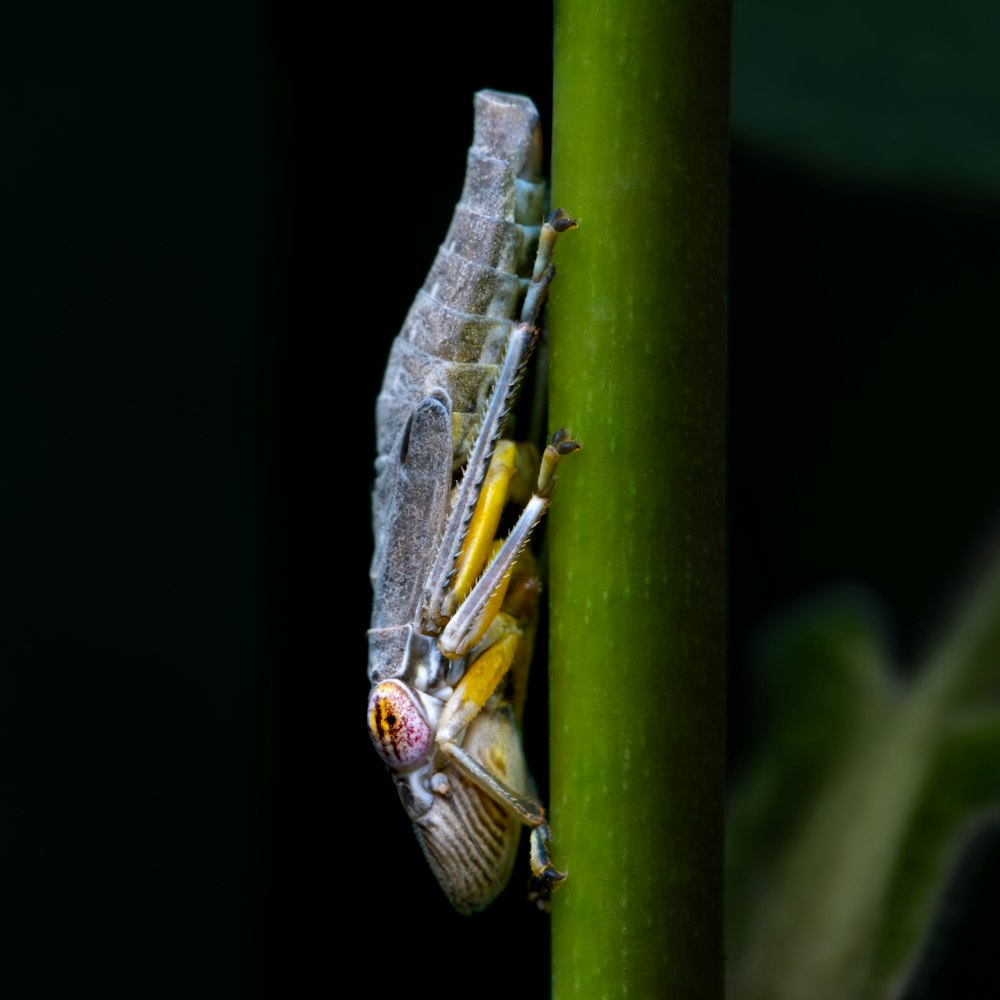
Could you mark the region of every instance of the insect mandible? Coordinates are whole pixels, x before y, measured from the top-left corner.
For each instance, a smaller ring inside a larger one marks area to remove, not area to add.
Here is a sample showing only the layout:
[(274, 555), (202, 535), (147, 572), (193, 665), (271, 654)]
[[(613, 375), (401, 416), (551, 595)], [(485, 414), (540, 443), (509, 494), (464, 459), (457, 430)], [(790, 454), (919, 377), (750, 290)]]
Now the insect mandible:
[[(368, 733), (392, 776), (428, 862), (452, 905), (467, 914), (488, 906), (510, 878), (523, 826), (530, 828), (530, 865), (540, 898), (565, 876), (549, 861), (547, 820), (523, 756), (520, 725), (540, 587), (528, 540), (549, 504), (559, 460), (579, 447), (564, 430), (554, 434), (539, 463), (535, 448), (503, 438), (505, 423), (539, 333), (538, 318), (554, 271), (550, 258), (558, 235), (577, 224), (560, 211), (542, 223), (546, 195), (537, 109), (527, 97), (483, 90), (475, 96), (475, 126), (463, 193), (446, 238), (393, 346), (376, 408), (377, 452), (373, 507), (375, 550), (371, 570), (374, 594), (369, 643)], [(514, 511), (514, 523), (507, 534), (502, 518)]]

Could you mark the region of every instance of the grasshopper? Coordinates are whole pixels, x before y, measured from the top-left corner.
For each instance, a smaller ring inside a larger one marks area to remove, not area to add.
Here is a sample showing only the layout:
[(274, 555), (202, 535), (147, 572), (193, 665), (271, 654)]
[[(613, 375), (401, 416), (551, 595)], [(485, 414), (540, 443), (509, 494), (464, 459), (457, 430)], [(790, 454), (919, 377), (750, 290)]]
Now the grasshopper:
[[(427, 279), (392, 346), (376, 413), (377, 453), (373, 508), (375, 548), (371, 571), (374, 594), (369, 643), (368, 728), (374, 746), (389, 769), (428, 862), (450, 902), (463, 914), (486, 908), (510, 879), (523, 826), (530, 828), (530, 863), (539, 899), (565, 876), (549, 861), (547, 820), (525, 763), (520, 728), (540, 585), (527, 540), (549, 505), (559, 460), (579, 447), (564, 430), (554, 434), (540, 461), (533, 447), (502, 437), (525, 368), (539, 335), (539, 317), (554, 270), (550, 259), (558, 235), (577, 224), (559, 210), (542, 225), (546, 188), (540, 173), (541, 143), (537, 111), (529, 98), (485, 90), (475, 97), (475, 126), (463, 194)], [(511, 509), (517, 514), (508, 534), (500, 524)]]

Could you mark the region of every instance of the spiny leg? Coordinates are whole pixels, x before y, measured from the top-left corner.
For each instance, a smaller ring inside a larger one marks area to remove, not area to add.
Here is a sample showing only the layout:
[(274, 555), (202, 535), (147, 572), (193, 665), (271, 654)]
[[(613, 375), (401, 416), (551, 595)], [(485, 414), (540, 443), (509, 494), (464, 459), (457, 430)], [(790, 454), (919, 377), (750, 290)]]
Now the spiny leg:
[(486, 612), (507, 575), (529, 540), (531, 534), (549, 506), (555, 483), (555, 471), (562, 458), (580, 448), (579, 444), (571, 439), (565, 429), (556, 432), (542, 457), (536, 490), (494, 558), (485, 569), (472, 589), (451, 617), (441, 635), (439, 645), (445, 656), (461, 656), (474, 645), (482, 631)]
[[(495, 540), (502, 512), (509, 503), (524, 503), (532, 493), (529, 484), (534, 477), (538, 464), (537, 452), (532, 446), (503, 440), (497, 444), (472, 517), (446, 593), (441, 602), (440, 617), (437, 624), (443, 626), (466, 597), (484, 567), (495, 554)], [(489, 625), (486, 620), (482, 630)]]
[(471, 450), (438, 550), (438, 555), (428, 574), (425, 590), (424, 618), (433, 630), (442, 620), (442, 605), (477, 502), (492, 455), (517, 392), (524, 370), (538, 337), (537, 321), (550, 283), (556, 273), (550, 259), (558, 236), (576, 226), (576, 222), (559, 209), (542, 227), (533, 274), (527, 290), (520, 317), (509, 338), (501, 369), (484, 413), (482, 425)]
[(538, 334), (537, 329), (519, 323), (510, 335), (501, 370), (485, 412), (482, 426), (471, 451), (440, 542), (437, 556), (427, 578), (424, 620), (432, 627), (442, 619), (442, 603), (448, 590), (458, 556), (462, 548), (495, 446), (517, 390), (520, 379)]

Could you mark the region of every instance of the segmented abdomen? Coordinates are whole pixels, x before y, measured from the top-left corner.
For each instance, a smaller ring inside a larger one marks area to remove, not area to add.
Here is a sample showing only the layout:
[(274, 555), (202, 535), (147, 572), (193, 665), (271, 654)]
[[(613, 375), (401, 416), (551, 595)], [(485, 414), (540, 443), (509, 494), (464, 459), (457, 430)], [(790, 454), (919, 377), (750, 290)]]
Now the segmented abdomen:
[(545, 185), (540, 175), (541, 144), (537, 110), (528, 98), (484, 90), (476, 95), (474, 142), (469, 151), (464, 188), (447, 235), (393, 345), (377, 407), (377, 449), (379, 457), (388, 454), (414, 405), (436, 388), (447, 388), (459, 423), (473, 422), (483, 406), (502, 354), (535, 255), (545, 198)]
[(376, 411), (377, 450), (374, 507), (375, 536), (378, 543), (395, 450), (415, 405), (438, 389), (446, 391), (452, 403), (454, 466), (461, 466), (474, 436), (502, 358), (535, 256), (545, 200), (545, 183), (541, 176), (541, 140), (537, 110), (527, 97), (483, 90), (476, 95), (474, 138), (468, 157), (463, 195), (455, 210), (449, 231), (392, 347)]

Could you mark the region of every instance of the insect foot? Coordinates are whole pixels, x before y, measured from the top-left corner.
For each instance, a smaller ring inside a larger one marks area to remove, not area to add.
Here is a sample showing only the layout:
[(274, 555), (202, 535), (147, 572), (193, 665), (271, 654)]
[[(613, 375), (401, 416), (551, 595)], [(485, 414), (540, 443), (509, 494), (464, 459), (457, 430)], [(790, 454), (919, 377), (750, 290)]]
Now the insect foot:
[(553, 890), (566, 878), (566, 873), (559, 871), (553, 867), (548, 856), (547, 845), (549, 837), (548, 827), (544, 824), (531, 830), (530, 845), (530, 858), (532, 877), (527, 897), (540, 909), (547, 911)]

